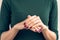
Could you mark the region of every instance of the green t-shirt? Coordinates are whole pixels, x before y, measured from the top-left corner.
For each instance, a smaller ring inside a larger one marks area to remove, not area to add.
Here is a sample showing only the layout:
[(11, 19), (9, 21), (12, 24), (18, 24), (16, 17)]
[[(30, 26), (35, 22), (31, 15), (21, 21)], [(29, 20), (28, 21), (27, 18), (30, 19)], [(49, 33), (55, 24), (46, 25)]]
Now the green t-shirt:
[[(0, 34), (3, 32), (8, 30), (9, 29), (9, 25), (10, 23), (12, 27), (16, 24), (24, 20), (25, 18), (26, 20), (27, 15), (36, 15), (40, 16), (41, 19), (43, 23), (49, 27), (49, 29), (56, 33), (57, 37), (58, 40), (58, 33), (57, 26), (58, 28), (57, 23), (57, 15), (58, 17), (57, 12), (57, 4), (56, 0), (3, 0), (1, 11), (0, 18)], [(42, 33), (37, 33), (30, 30), (28, 30), (24, 29), (24, 30), (19, 31), (15, 38), (13, 39), (16, 40), (45, 40), (45, 39)], [(9, 37), (9, 36), (8, 35), (8, 37)]]

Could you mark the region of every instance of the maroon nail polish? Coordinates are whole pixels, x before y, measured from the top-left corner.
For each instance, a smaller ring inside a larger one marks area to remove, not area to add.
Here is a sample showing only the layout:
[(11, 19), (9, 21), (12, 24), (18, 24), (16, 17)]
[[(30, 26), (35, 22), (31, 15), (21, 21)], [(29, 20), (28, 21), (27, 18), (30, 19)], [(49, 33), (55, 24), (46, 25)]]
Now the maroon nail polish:
[(34, 31), (37, 32), (37, 30)]
[(24, 26), (26, 24), (24, 21)]
[(27, 30), (28, 27), (25, 22), (24, 24), (24, 26)]
[(42, 29), (39, 29), (39, 33), (42, 32)]
[(38, 26), (41, 27), (41, 25)]
[(30, 30), (32, 27), (31, 25)]

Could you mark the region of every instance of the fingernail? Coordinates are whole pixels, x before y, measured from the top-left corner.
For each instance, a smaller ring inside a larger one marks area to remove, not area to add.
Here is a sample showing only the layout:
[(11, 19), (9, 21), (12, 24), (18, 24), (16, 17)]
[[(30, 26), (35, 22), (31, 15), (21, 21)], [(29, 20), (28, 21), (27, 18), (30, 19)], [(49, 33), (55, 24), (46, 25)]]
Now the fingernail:
[(37, 30), (34, 31), (37, 32)]
[(27, 25), (26, 27), (25, 25), (25, 29), (28, 29)]
[(27, 23), (24, 23), (24, 27), (27, 28), (29, 27), (25, 24)]
[(25, 25), (26, 29), (27, 28), (29, 27)]
[(38, 26), (41, 27), (41, 25)]
[(32, 27), (31, 25), (30, 30)]
[(24, 25), (26, 25), (26, 22), (24, 22)]
[(39, 33), (42, 32), (42, 29), (39, 29)]

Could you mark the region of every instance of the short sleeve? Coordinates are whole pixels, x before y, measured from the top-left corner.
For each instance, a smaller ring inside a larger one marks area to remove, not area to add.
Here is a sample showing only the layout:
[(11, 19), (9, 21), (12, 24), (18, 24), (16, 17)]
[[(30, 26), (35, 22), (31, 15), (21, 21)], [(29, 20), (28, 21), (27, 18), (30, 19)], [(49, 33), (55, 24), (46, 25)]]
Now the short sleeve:
[(10, 7), (7, 0), (3, 0), (1, 9), (0, 18), (0, 36), (1, 34), (1, 33), (8, 30), (9, 29), (10, 19), (11, 14)]
[(53, 0), (52, 3), (51, 9), (49, 17), (49, 29), (54, 32), (55, 32), (57, 36), (57, 40), (58, 40), (58, 13), (57, 2), (56, 0)]

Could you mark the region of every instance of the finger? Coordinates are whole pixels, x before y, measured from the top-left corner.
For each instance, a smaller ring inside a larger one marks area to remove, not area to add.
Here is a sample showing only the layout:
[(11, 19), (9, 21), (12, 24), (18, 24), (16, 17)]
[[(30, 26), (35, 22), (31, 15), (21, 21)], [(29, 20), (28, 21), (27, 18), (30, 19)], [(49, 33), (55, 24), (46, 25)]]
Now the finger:
[(35, 31), (40, 33), (41, 31), (41, 27), (38, 25), (42, 25), (40, 23), (36, 24), (32, 27), (35, 28)]
[[(36, 20), (36, 21), (29, 24), (29, 27), (36, 25), (37, 27), (40, 23), (39, 20)], [(38, 23), (39, 23), (39, 24), (38, 25)]]
[(26, 23), (28, 23), (28, 22), (36, 17), (36, 15), (32, 16), (32, 17), (25, 20)]
[(29, 15), (28, 14), (28, 18), (31, 18), (33, 16)]
[(38, 24), (33, 25), (33, 27), (37, 27), (38, 26), (39, 28), (40, 23), (36, 23)]
[(39, 27), (35, 27), (38, 28), (40, 30), (42, 28), (38, 26)]
[(38, 22), (40, 22), (39, 17), (35, 17), (35, 18), (28, 22), (27, 25), (33, 24), (31, 25), (33, 25)]
[(38, 32), (38, 28), (36, 26), (35, 28), (35, 32)]
[(41, 27), (33, 27), (29, 30), (33, 30), (32, 31), (40, 33), (40, 31)]
[(41, 27), (37, 27), (38, 29), (38, 31), (36, 32), (40, 33), (41, 31)]
[(28, 19), (24, 20), (25, 28), (27, 25), (26, 26), (27, 21), (28, 21), (33, 18), (37, 16), (35, 15), (31, 17), (30, 15), (27, 16), (32, 18), (26, 18)]
[(35, 27), (35, 31), (39, 33), (41, 32), (41, 27)]
[(25, 22), (24, 25), (25, 29), (28, 29), (28, 27)]
[(38, 19), (41, 21), (39, 22), (42, 22), (40, 17), (38, 15)]
[[(35, 15), (31, 17), (29, 14), (30, 19), (34, 19), (33, 18), (37, 16)], [(31, 20), (27, 19), (25, 22), (28, 27), (27, 23), (28, 24), (29, 23), (27, 22)]]
[(31, 28), (30, 30), (34, 32), (36, 32), (35, 29), (36, 28)]

